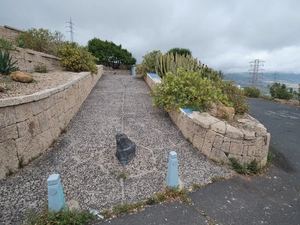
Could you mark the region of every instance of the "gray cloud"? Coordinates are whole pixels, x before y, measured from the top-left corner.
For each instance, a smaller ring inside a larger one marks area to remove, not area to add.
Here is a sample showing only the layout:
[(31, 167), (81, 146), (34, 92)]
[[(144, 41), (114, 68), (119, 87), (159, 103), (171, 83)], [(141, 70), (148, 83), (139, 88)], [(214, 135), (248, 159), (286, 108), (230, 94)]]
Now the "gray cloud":
[(164, 52), (174, 47), (189, 48), (198, 59), (209, 66), (227, 72), (248, 71), (250, 61), (257, 58), (265, 60), (265, 70), (269, 72), (277, 71), (294, 72), (300, 73), (300, 29), (299, 25), (300, 19), (300, 2), (296, 0), (248, 1), (230, 0), (226, 1), (220, 0), (211, 1), (197, 0), (183, 0), (179, 1), (173, 0), (93, 0), (54, 0), (50, 1), (18, 0), (3, 0), (0, 9), (0, 25), (7, 25), (26, 30), (30, 28), (45, 28), (62, 31), (68, 41), (70, 37), (66, 23), (71, 17), (75, 26), (74, 40), (82, 45), (86, 45), (87, 41), (95, 37), (120, 44), (132, 52), (139, 62), (146, 53), (158, 49)]

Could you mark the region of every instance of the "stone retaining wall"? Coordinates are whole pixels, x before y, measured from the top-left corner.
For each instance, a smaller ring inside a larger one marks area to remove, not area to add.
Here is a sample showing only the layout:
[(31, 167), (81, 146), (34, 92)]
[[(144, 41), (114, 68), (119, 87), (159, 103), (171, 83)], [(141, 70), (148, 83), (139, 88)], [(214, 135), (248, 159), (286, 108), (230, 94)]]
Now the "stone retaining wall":
[(14, 41), (15, 39), (19, 34), (25, 32), (19, 29), (15, 28), (5, 25), (6, 26), (0, 26), (0, 38), (11, 41)]
[(19, 67), (20, 71), (30, 72), (34, 72), (34, 67), (40, 65), (45, 65), (47, 69), (48, 70), (52, 70), (60, 68), (60, 65), (61, 59), (52, 55), (46, 54), (47, 53), (38, 52), (33, 50), (16, 47), (16, 49), (9, 52), (12, 57), (13, 62), (14, 61), (18, 60), (15, 66)]
[(44, 90), (30, 95), (5, 99), (0, 99), (0, 179), (3, 179), (7, 173), (17, 171), (21, 164), (26, 164), (46, 151), (57, 139), (76, 113), (88, 95), (103, 73), (103, 67), (98, 65), (98, 74), (94, 75), (89, 72), (82, 72), (71, 78), (69, 82), (56, 88)]
[[(17, 47), (9, 52), (12, 57), (12, 60), (15, 61), (17, 60), (16, 66), (22, 71), (30, 72), (34, 71), (34, 66), (44, 64), (48, 70), (52, 70), (55, 69), (60, 68), (60, 58), (47, 54), (28, 49), (25, 49)], [(11, 41), (14, 41), (17, 36), (24, 31), (12, 27), (6, 26), (0, 26), (0, 38)]]
[[(179, 111), (173, 110), (168, 113), (173, 121), (181, 131), (185, 138), (193, 144), (193, 146), (205, 155), (214, 160), (221, 163), (228, 163), (230, 158), (236, 158), (241, 163), (249, 163), (254, 160), (258, 162), (260, 166), (264, 166), (267, 161), (267, 157), (269, 148), (270, 136), (265, 127), (255, 119), (249, 115), (245, 118), (237, 120), (234, 125), (214, 117), (206, 113), (201, 113), (197, 112), (187, 113), (182, 108)], [(149, 74), (144, 78), (149, 87), (155, 92), (155, 85), (160, 82), (160, 78), (152, 78)]]

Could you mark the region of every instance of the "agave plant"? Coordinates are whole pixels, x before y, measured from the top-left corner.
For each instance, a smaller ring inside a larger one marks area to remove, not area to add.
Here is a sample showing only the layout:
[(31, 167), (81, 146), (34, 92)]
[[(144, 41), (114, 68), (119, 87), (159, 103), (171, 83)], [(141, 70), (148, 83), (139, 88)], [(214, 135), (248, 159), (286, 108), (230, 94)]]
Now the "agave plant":
[(7, 75), (8, 75), (12, 72), (20, 70), (19, 69), (19, 68), (14, 65), (18, 62), (16, 61), (12, 62), (12, 58), (8, 52), (6, 51), (5, 50), (3, 54), (1, 50), (0, 51), (0, 74)]

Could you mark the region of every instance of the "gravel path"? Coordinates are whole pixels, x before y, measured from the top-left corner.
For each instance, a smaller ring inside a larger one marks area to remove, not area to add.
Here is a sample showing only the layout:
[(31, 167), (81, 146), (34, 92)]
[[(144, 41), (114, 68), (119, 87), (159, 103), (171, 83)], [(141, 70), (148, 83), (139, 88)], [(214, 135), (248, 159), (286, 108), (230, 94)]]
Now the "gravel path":
[[(60, 174), (66, 200), (69, 205), (76, 206), (82, 209), (94, 208), (100, 211), (106, 210), (117, 204), (132, 203), (146, 199), (156, 192), (164, 189), (165, 184), (168, 156), (169, 151), (176, 151), (178, 155), (179, 175), (182, 186), (189, 188), (194, 184), (206, 184), (215, 176), (232, 176), (232, 171), (217, 166), (200, 153), (194, 150), (191, 144), (185, 140), (166, 112), (152, 107), (152, 97), (148, 95), (150, 90), (144, 81), (128, 75), (103, 75), (69, 125), (68, 130), (55, 145), (44, 154), (18, 173), (12, 176), (0, 181), (0, 224), (15, 224), (24, 219), (28, 209), (41, 210), (47, 193), (47, 178), (54, 173)], [(118, 131), (122, 131), (137, 144), (137, 155), (127, 166), (121, 166), (114, 154), (116, 150), (115, 136)], [(126, 180), (117, 177), (121, 172), (125, 172), (127, 176)]]

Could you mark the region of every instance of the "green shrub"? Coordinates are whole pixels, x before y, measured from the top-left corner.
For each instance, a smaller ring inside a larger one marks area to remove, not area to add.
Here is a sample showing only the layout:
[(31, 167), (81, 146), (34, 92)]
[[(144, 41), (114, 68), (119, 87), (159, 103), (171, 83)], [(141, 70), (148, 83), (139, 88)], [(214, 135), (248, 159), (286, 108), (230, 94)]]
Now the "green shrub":
[(79, 46), (75, 43), (65, 43), (63, 47), (58, 51), (58, 53), (61, 58), (61, 66), (67, 70), (70, 71), (77, 72), (88, 71), (94, 73), (92, 74), (96, 74), (98, 73), (98, 69), (95, 63), (96, 58), (89, 53), (85, 48)]
[(235, 171), (241, 174), (254, 174), (261, 173), (263, 169), (264, 168), (262, 168), (258, 166), (258, 162), (256, 160), (252, 160), (250, 163), (246, 163), (240, 164), (236, 158), (229, 158), (230, 161), (232, 166)]
[(288, 89), (285, 84), (283, 84), (275, 82), (270, 86), (269, 84), (269, 91), (271, 95), (272, 98), (276, 98), (280, 99), (289, 100), (293, 98), (293, 90), (291, 89), (288, 90)]
[(157, 60), (158, 57), (162, 54), (161, 51), (157, 50), (155, 50), (143, 56), (143, 58), (142, 63), (136, 66), (136, 73), (140, 75), (146, 75), (148, 71), (149, 72), (155, 73), (156, 72), (155, 67)]
[(234, 85), (232, 81), (221, 81), (216, 84), (218, 88), (220, 86), (221, 89), (224, 94), (226, 94), (227, 97), (229, 102), (233, 104), (232, 105), (235, 110), (235, 114), (241, 114), (248, 113), (249, 111), (249, 106), (246, 102), (246, 98), (244, 95), (243, 91)]
[(246, 97), (257, 98), (261, 97), (260, 96), (260, 90), (257, 88), (248, 87), (244, 87), (244, 93)]
[(182, 108), (189, 108), (193, 110), (199, 110), (204, 111), (214, 102), (218, 103), (222, 103), (228, 106), (232, 106), (228, 101), (227, 96), (222, 93), (221, 89), (216, 86), (214, 81), (201, 76), (200, 72), (186, 71), (182, 68), (178, 68), (178, 75), (175, 75), (169, 72), (162, 78), (162, 83), (158, 84), (157, 83), (155, 97), (153, 102), (155, 106), (160, 107), (164, 107), (168, 110)]
[(12, 50), (16, 50), (15, 49), (13, 42), (0, 38), (0, 50), (8, 51)]
[(0, 49), (0, 73), (4, 75), (8, 75), (12, 72), (20, 70), (19, 69), (19, 68), (14, 65), (18, 62), (16, 61), (12, 62), (12, 58), (8, 52), (6, 50), (2, 55), (2, 51)]
[(62, 33), (58, 31), (51, 32), (50, 30), (41, 28), (39, 29), (32, 28), (23, 33), (19, 34), (16, 38), (15, 41), (19, 47), (22, 47), (49, 54), (57, 56), (58, 51), (62, 46), (64, 42), (63, 41), (64, 37)]
[(47, 66), (45, 64), (41, 63), (39, 64), (34, 66), (34, 72), (41, 73), (47, 73), (48, 71)]

